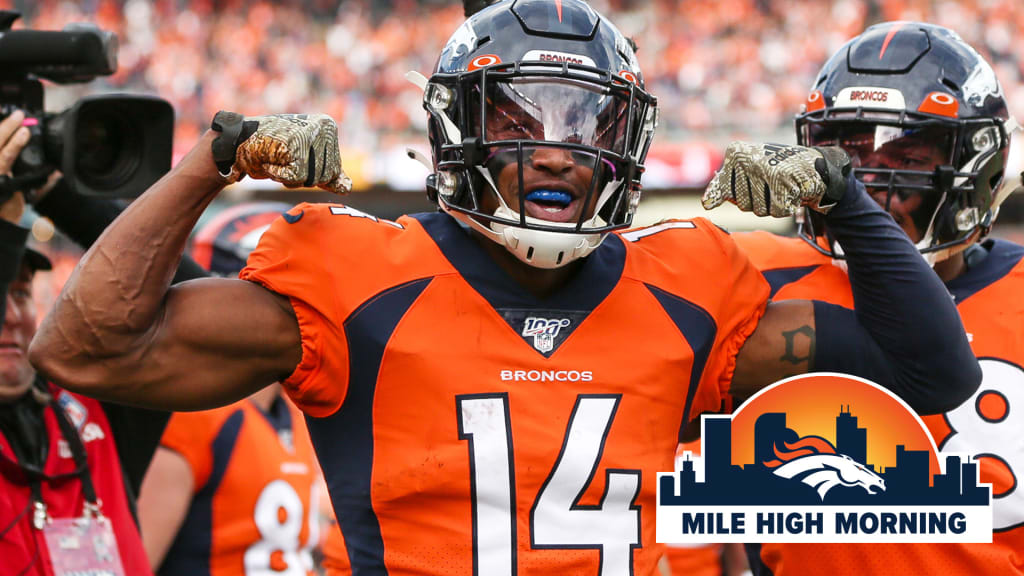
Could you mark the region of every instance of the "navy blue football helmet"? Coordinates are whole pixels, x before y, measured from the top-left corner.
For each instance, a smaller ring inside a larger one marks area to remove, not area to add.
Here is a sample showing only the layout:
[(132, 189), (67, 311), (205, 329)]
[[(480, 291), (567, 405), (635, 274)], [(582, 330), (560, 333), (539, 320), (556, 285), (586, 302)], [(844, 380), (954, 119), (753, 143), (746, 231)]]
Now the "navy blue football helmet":
[[(446, 45), (429, 80), (418, 77), (424, 89), (424, 107), (428, 112), (434, 174), (428, 180), (428, 192), (444, 211), (508, 249), (522, 261), (540, 268), (556, 268), (591, 253), (610, 230), (629, 226), (640, 196), (640, 178), (657, 119), (656, 99), (647, 92), (631, 43), (607, 20), (581, 0), (505, 0), (476, 12), (457, 30)], [(591, 173), (589, 185), (571, 191), (554, 184), (543, 189), (529, 190), (523, 181), (523, 165), (554, 151)], [(503, 198), (497, 187), (498, 174), (518, 165), (518, 205)]]
[[(894, 200), (914, 199), (911, 219), (922, 236), (917, 248), (933, 262), (945, 258), (987, 234), (998, 208), (994, 198), (1006, 165), (1011, 132), (1017, 127), (1009, 114), (1002, 90), (991, 66), (953, 31), (936, 25), (908, 22), (890, 22), (872, 26), (841, 48), (822, 68), (801, 113), (796, 118), (798, 144), (809, 146), (841, 146), (852, 158), (855, 174), (877, 199), (883, 195), (887, 210)], [(806, 214), (800, 224), (800, 234), (820, 250), (836, 257), (837, 253), (822, 248), (814, 239), (823, 232), (816, 218)]]

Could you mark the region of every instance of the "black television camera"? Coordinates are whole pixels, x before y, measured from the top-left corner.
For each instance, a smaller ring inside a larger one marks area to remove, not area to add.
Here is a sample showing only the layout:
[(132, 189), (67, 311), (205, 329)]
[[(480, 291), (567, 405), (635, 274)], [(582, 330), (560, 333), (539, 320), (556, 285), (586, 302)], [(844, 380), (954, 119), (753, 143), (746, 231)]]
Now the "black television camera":
[(45, 113), (41, 78), (62, 84), (89, 82), (96, 77), (113, 74), (117, 68), (117, 36), (90, 24), (69, 24), (63, 31), (12, 30), (11, 26), (21, 15), (17, 12), (0, 10), (0, 119), (19, 108), (25, 112), (24, 126), (30, 128), (31, 138), (14, 164), (11, 177), (0, 176), (0, 200), (17, 190), (28, 190), (40, 186), (54, 169), (59, 169), (70, 186), (79, 193), (112, 196), (136, 196), (170, 170), (175, 112), (169, 102), (153, 96), (117, 94), (88, 96), (61, 113)]

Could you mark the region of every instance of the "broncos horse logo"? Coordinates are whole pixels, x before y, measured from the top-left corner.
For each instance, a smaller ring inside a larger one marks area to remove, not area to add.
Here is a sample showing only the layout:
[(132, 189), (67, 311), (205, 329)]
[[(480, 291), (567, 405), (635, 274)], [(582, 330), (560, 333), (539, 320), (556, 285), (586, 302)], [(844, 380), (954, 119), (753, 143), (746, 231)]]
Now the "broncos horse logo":
[(832, 445), (822, 437), (809, 436), (792, 443), (783, 443), (786, 450), (780, 450), (777, 445), (774, 452), (779, 459), (764, 462), (765, 466), (773, 469), (774, 474), (784, 478), (798, 480), (816, 489), (823, 502), (826, 495), (835, 486), (859, 486), (872, 495), (886, 490), (884, 479), (845, 454), (837, 453)]

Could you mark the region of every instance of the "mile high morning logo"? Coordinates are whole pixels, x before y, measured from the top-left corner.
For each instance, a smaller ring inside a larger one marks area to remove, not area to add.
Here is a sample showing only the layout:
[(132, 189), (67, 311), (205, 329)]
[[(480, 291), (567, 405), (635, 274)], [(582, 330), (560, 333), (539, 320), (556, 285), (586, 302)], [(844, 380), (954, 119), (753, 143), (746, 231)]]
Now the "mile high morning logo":
[(705, 416), (702, 421), (701, 458), (686, 452), (677, 463), (677, 472), (658, 474), (657, 542), (675, 543), (730, 542), (964, 542), (992, 542), (991, 485), (978, 485), (978, 463), (959, 455), (944, 454), (942, 460), (925, 425), (907, 405), (884, 388), (865, 380), (840, 374), (811, 374), (781, 381), (757, 393), (730, 416)]

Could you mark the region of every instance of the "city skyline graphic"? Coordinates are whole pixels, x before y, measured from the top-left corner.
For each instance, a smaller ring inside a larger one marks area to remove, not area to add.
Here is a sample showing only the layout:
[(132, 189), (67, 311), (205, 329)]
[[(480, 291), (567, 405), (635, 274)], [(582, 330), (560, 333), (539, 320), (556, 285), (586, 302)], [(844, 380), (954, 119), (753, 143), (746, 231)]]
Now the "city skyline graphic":
[(658, 473), (657, 542), (685, 544), (707, 542), (781, 542), (826, 543), (991, 542), (993, 530), (992, 486), (980, 483), (980, 463), (971, 456), (952, 452), (940, 453), (924, 421), (900, 398), (883, 387), (862, 378), (832, 373), (817, 373), (786, 379), (764, 388), (729, 415), (702, 415), (699, 455), (684, 450), (672, 472)]
[[(731, 416), (706, 416), (703, 425), (703, 446), (704, 480), (698, 482), (693, 457), (685, 458), (675, 476), (666, 475), (661, 478), (661, 505), (887, 505), (986, 505), (989, 501), (989, 486), (978, 486), (977, 461), (963, 461), (959, 455), (945, 456), (946, 471), (932, 475), (929, 462), (932, 455), (929, 450), (912, 450), (901, 444), (894, 446), (896, 465), (883, 469), (868, 461), (867, 429), (858, 425), (857, 417), (848, 406), (840, 408), (834, 419), (835, 445), (819, 435), (801, 435), (787, 425), (787, 413), (769, 412), (758, 415), (755, 425), (753, 462), (732, 463), (733, 421)], [(799, 469), (790, 477), (778, 475), (785, 466), (818, 459), (807, 469)]]

